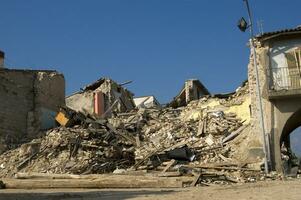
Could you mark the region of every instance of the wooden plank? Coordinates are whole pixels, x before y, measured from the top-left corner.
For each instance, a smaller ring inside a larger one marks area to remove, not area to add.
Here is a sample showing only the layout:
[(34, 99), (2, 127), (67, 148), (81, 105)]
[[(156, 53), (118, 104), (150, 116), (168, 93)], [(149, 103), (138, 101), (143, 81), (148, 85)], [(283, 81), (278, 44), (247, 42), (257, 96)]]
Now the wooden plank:
[(241, 133), (248, 125), (244, 125), (242, 126), (235, 131), (233, 132), (222, 140), (222, 143), (225, 143), (233, 139)]
[(141, 147), (141, 142), (139, 136), (139, 134), (137, 134), (135, 138), (136, 142), (136, 145), (138, 148)]
[(133, 144), (134, 145), (136, 145), (136, 139), (132, 136), (130, 136), (125, 133), (117, 131), (111, 124), (107, 123), (106, 125), (109, 130), (116, 134), (116, 135), (121, 137), (127, 140)]
[(15, 179), (100, 179), (104, 178), (121, 179), (127, 179), (127, 178), (131, 179), (135, 178), (136, 179), (155, 179), (158, 177), (177, 177), (183, 175), (179, 172), (167, 172), (163, 173), (155, 171), (151, 172), (141, 171), (130, 171), (124, 174), (93, 174), (85, 175), (67, 174), (37, 173), (31, 172), (33, 173), (23, 173), (19, 172), (15, 174)]
[(176, 171), (174, 172), (162, 172), (158, 174), (158, 177), (178, 177), (183, 175), (179, 172), (177, 171)]
[(26, 179), (22, 180), (18, 179), (4, 179), (2, 180), (5, 185), (5, 188), (10, 189), (40, 189), (63, 188), (181, 188), (185, 182), (192, 182), (191, 178), (185, 177), (183, 180), (179, 177), (175, 178), (155, 177), (127, 176), (129, 177), (118, 176), (120, 177), (107, 176), (109, 177), (98, 178), (94, 179), (88, 178), (90, 179)]
[(20, 172), (16, 173), (15, 178), (18, 179), (92, 179), (111, 178), (131, 178), (136, 177), (134, 178), (139, 178), (143, 179), (143, 178), (147, 179), (149, 177), (151, 178), (157, 175), (153, 173), (145, 173), (145, 171), (139, 174), (138, 171), (132, 171), (136, 173), (128, 174), (91, 174), (85, 175), (67, 174), (63, 174), (43, 173), (34, 173), (36, 172), (24, 173)]
[(200, 173), (196, 175), (194, 180), (191, 185), (192, 186), (196, 186), (200, 179), (202, 175), (201, 173)]
[(168, 169), (176, 163), (176, 160), (172, 159), (164, 169), (162, 172), (163, 173), (164, 173), (168, 170), (170, 170)]
[(111, 113), (111, 111), (117, 104), (119, 100), (119, 99), (120, 98), (116, 99), (113, 103), (101, 116), (103, 118), (105, 118), (110, 111)]

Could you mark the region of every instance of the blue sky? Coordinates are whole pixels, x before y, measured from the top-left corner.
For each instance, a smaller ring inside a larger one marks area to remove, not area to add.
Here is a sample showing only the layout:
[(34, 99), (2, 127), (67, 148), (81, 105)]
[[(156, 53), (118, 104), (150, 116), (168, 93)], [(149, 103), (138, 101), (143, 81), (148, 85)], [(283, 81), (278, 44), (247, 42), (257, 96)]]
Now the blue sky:
[[(103, 76), (110, 77), (119, 82), (134, 80), (128, 87), (138, 96), (154, 94), (162, 104), (170, 101), (178, 92), (186, 79), (193, 78), (200, 79), (212, 93), (229, 92), (235, 90), (247, 77), (247, 65), (249, 58), (249, 50), (246, 45), (250, 34), (240, 32), (235, 25), (241, 16), (246, 16), (246, 10), (242, 0), (213, 1), (209, 0), (46, 0), (0, 0), (0, 48), (6, 52), (7, 57), (6, 66), (14, 68), (47, 69), (55, 69), (64, 74), (66, 79), (66, 92), (69, 94)], [(250, 0), (251, 7), (254, 14), (255, 20), (263, 20), (264, 31), (271, 31), (284, 28), (294, 27), (300, 24), (301, 14), (300, 9), (301, 1), (297, 0)]]

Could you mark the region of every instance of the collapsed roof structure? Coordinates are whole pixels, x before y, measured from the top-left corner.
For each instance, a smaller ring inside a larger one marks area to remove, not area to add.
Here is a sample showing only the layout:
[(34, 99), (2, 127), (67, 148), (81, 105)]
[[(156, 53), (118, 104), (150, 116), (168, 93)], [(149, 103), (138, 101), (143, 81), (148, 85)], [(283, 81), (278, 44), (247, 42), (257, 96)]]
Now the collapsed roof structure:
[(179, 94), (167, 105), (175, 108), (177, 107), (186, 106), (189, 102), (193, 100), (197, 100), (206, 95), (210, 95), (210, 93), (208, 90), (199, 80), (195, 79), (191, 79), (186, 81), (183, 87), (179, 93)]
[(135, 108), (135, 105), (133, 99), (133, 94), (129, 91), (114, 81), (108, 78), (101, 78), (95, 82), (90, 84), (86, 86), (80, 91), (67, 97), (66, 98), (66, 106), (76, 111), (84, 113), (84, 114), (99, 117), (107, 117), (112, 115), (112, 113), (117, 113), (126, 112), (131, 110)]

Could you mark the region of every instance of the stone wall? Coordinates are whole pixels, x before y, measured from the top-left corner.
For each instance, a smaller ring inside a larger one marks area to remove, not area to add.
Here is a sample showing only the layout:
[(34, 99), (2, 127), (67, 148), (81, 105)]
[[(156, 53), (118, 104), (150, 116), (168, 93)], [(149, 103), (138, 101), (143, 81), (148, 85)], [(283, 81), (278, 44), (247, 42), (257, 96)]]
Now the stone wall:
[[(15, 146), (25, 141), (36, 137), (39, 132), (43, 127), (43, 124), (46, 124), (45, 120), (51, 120), (50, 113), (55, 113), (59, 107), (65, 104), (65, 84), (63, 75), (53, 71), (16, 70), (0, 69), (0, 147), (0, 152)], [(50, 117), (42, 117), (43, 115)]]
[[(251, 49), (249, 65), (248, 66), (248, 75), (249, 89), (251, 100), (251, 114), (252, 112), (250, 127), (251, 132), (253, 133), (254, 147), (262, 148), (263, 152), (262, 144), (263, 146), (263, 140), (260, 117), (260, 111), (258, 101), (258, 96), (256, 90), (257, 85), (256, 84), (256, 75), (254, 63), (253, 59), (253, 50)], [(271, 119), (271, 111), (272, 107), (270, 102), (268, 99), (267, 74), (268, 70), (267, 66), (269, 66), (268, 51), (268, 47), (260, 46), (260, 44), (256, 42), (257, 62), (258, 70), (260, 86), (260, 93), (262, 102), (264, 119)], [(265, 120), (265, 129), (266, 133), (270, 133), (271, 125), (270, 121)]]

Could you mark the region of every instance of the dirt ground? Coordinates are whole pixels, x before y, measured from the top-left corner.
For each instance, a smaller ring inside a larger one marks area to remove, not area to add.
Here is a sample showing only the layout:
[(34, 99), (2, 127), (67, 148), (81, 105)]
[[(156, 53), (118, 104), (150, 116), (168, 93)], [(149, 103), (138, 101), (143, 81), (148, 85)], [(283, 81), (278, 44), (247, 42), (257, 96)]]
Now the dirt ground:
[(155, 199), (180, 200), (184, 199), (201, 200), (235, 200), (233, 199), (242, 200), (249, 200), (253, 199), (268, 200), (301, 200), (301, 180), (291, 180), (289, 181), (280, 181), (260, 182), (251, 184), (247, 184), (230, 186), (221, 186), (201, 187), (177, 189), (139, 189), (135, 190), (131, 189), (112, 189), (98, 190), (94, 189), (86, 190), (81, 189), (71, 190), (62, 189), (50, 190), (0, 190), (0, 200), (16, 200), (20, 199), (25, 200), (39, 199), (46, 200), (59, 200), (61, 199), (66, 200), (77, 199), (75, 200), (86, 199), (115, 199), (148, 200)]

